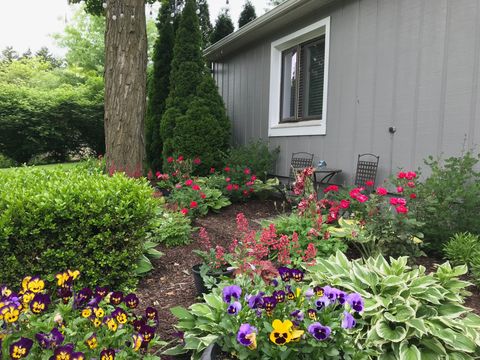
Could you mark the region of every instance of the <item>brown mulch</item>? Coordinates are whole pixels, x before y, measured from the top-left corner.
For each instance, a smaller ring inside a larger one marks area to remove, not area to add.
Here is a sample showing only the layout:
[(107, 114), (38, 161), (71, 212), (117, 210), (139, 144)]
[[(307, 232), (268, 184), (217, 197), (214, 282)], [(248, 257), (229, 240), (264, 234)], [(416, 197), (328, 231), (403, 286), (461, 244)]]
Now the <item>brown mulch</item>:
[[(160, 323), (158, 333), (159, 337), (166, 341), (177, 339), (174, 327), (176, 320), (169, 310), (172, 306), (180, 306), (187, 307), (196, 301), (196, 292), (191, 271), (192, 266), (199, 263), (200, 259), (191, 251), (195, 249), (200, 249), (195, 232), (192, 242), (188, 245), (170, 248), (160, 245), (157, 249), (163, 252), (164, 256), (153, 262), (154, 269), (146, 278), (142, 279), (137, 292), (142, 304), (146, 306), (153, 304), (158, 310)], [(194, 226), (206, 228), (213, 244), (228, 247), (236, 230), (236, 214), (243, 212), (253, 228), (261, 226), (256, 221), (281, 214), (281, 201), (269, 200), (252, 200), (246, 203), (235, 204), (223, 209), (218, 213), (211, 213), (206, 216), (195, 221)], [(471, 287), (472, 296), (467, 299), (465, 305), (473, 308), (476, 313), (480, 315), (480, 289), (476, 287)], [(428, 272), (435, 270), (436, 265), (440, 264), (444, 260), (425, 257), (417, 259), (418, 264), (425, 266)]]

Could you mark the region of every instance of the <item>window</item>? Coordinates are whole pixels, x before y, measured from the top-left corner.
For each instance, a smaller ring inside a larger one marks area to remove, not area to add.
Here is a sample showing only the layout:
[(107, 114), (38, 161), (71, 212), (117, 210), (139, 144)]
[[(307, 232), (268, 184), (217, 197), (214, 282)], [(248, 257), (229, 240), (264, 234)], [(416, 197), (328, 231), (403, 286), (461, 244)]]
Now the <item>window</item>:
[(327, 92), (329, 17), (272, 43), (270, 89), (269, 136), (326, 135), (326, 103)]

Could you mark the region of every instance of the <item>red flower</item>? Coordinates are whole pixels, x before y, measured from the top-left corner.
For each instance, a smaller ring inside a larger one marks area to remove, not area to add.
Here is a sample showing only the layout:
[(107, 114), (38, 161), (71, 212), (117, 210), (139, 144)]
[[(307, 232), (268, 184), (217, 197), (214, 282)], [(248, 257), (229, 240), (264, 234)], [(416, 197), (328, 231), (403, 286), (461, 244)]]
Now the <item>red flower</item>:
[(230, 179), (232, 178), (228, 177), (224, 180), (228, 183), (232, 180)]
[(368, 196), (367, 196), (363, 194), (359, 194), (356, 198), (356, 200), (362, 203), (366, 202), (369, 199)]
[(417, 177), (417, 174), (414, 172), (408, 172), (405, 176), (406, 179), (411, 180), (412, 180)]
[(244, 170), (244, 174), (249, 175), (250, 175), (251, 171), (249, 168), (245, 168)]
[(197, 208), (198, 204), (196, 201), (191, 201), (190, 206), (191, 209)]
[(192, 187), (193, 190), (198, 191), (201, 189), (199, 185), (198, 184), (194, 184)]
[(416, 199), (417, 197), (418, 196), (414, 193), (411, 193), (410, 196), (411, 199)]
[(337, 185), (331, 185), (327, 187), (323, 190), (325, 192), (323, 193), (334, 192), (338, 192), (339, 189)]
[(170, 157), (167, 158), (167, 162), (170, 163), (172, 163), (174, 160), (174, 158), (170, 156)]
[(243, 192), (242, 192), (245, 197), (249, 195), (249, 192), (247, 190), (243, 190)]
[(251, 181), (254, 181), (258, 178), (254, 175), (251, 176)]
[(201, 159), (197, 157), (197, 158), (194, 159), (193, 162), (195, 165), (200, 165), (201, 163)]
[(160, 178), (162, 174), (161, 174), (158, 170), (155, 174), (157, 178)]
[(237, 184), (233, 184), (233, 189), (235, 190), (239, 190), (239, 185)]
[(184, 159), (183, 155), (179, 155), (177, 159), (177, 162), (182, 162)]
[(206, 194), (202, 193), (201, 192), (200, 196), (203, 200), (204, 199), (206, 198)]
[(215, 172), (215, 168), (211, 167), (210, 170), (210, 174), (216, 173)]
[(416, 185), (415, 184), (413, 181), (409, 181), (407, 184), (407, 186), (411, 188), (415, 188)]
[(230, 171), (230, 167), (226, 166), (224, 169), (225, 172), (229, 172)]
[(183, 208), (182, 210), (181, 208), (181, 213), (186, 216), (188, 214), (189, 210), (185, 208)]
[(347, 209), (350, 205), (350, 201), (348, 200), (341, 200), (340, 203), (340, 207), (344, 209)]
[(193, 182), (193, 180), (189, 179), (185, 181), (185, 185), (188, 186), (192, 186)]
[(401, 213), (404, 214), (408, 213), (408, 208), (404, 205), (400, 205), (396, 207), (396, 209), (397, 213)]
[(376, 189), (376, 193), (379, 195), (383, 196), (387, 195), (388, 191), (384, 188), (383, 187), (379, 187)]
[(397, 193), (403, 193), (404, 189), (402, 186), (398, 186), (397, 189)]
[(365, 183), (366, 186), (370, 187), (374, 186), (374, 181), (372, 180), (367, 180)]
[(232, 184), (228, 184), (226, 187), (227, 191), (232, 191), (233, 189), (233, 185)]
[(406, 173), (401, 171), (401, 172), (398, 173), (397, 177), (400, 179), (406, 178), (407, 174)]
[(390, 204), (395, 206), (396, 205), (398, 204), (397, 198), (390, 198)]

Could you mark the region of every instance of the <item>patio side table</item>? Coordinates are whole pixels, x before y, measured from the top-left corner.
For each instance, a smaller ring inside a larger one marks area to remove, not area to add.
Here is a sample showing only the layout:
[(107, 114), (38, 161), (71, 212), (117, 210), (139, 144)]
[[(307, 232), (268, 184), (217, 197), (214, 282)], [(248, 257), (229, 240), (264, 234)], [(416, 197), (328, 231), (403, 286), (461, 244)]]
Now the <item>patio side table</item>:
[(319, 185), (329, 184), (332, 178), (336, 175), (342, 172), (342, 170), (340, 169), (324, 167), (325, 168), (316, 168), (314, 172), (314, 187), (317, 192)]

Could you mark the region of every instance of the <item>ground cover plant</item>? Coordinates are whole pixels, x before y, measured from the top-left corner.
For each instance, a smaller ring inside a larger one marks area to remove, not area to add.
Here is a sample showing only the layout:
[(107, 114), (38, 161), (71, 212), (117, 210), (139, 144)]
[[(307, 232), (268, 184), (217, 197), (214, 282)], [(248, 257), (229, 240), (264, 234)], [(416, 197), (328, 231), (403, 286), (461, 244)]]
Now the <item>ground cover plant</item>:
[(467, 265), (470, 271), (472, 278), (472, 280), (477, 286), (480, 285), (480, 236), (467, 233), (460, 233), (454, 235), (445, 245), (443, 250), (446, 258), (456, 265)]
[(137, 279), (135, 275), (136, 264), (144, 250), (143, 246), (151, 221), (155, 216), (157, 201), (152, 196), (152, 191), (147, 182), (128, 178), (120, 173), (110, 176), (101, 173), (94, 169), (87, 171), (81, 167), (73, 167), (68, 170), (58, 168), (18, 169), (14, 171), (0, 172), (0, 252), (4, 255), (0, 256), (0, 283), (13, 283), (19, 280), (25, 272), (48, 277), (56, 273), (58, 268), (74, 267), (83, 272), (81, 283), (96, 285), (108, 284), (119, 288), (136, 285)]
[(28, 276), (23, 279), (18, 290), (2, 285), (0, 289), (0, 357), (14, 359), (47, 359), (80, 360), (97, 358), (102, 360), (125, 359), (161, 359), (157, 356), (149, 354), (149, 349), (165, 344), (154, 334), (158, 324), (158, 311), (152, 307), (147, 307), (144, 315), (137, 315), (133, 313), (140, 303), (136, 294), (132, 293), (126, 294), (103, 287), (89, 288), (76, 286), (76, 281), (80, 276), (79, 270), (57, 273), (50, 287), (47, 281), (37, 276)]
[(217, 343), (225, 352), (232, 353), (240, 359), (286, 359), (295, 357), (303, 359), (317, 359), (354, 358), (358, 351), (352, 346), (350, 330), (354, 328), (363, 310), (363, 299), (358, 293), (351, 293), (328, 286), (309, 287), (303, 280), (303, 270), (283, 267), (278, 269), (277, 278), (263, 279), (258, 276), (253, 278), (241, 276), (227, 282), (222, 283), (209, 294), (204, 295), (205, 303), (194, 303), (188, 310), (178, 307), (173, 308), (172, 312), (179, 320), (178, 327), (183, 333), (183, 344), (166, 352), (170, 355), (189, 351), (193, 351), (193, 358), (197, 359), (205, 348), (213, 343)]
[(463, 266), (452, 268), (448, 262), (440, 265), (435, 272), (428, 274), (423, 266), (412, 268), (408, 266), (406, 257), (392, 258), (388, 261), (380, 255), (369, 259), (349, 261), (340, 251), (335, 256), (326, 259), (307, 269), (307, 276), (315, 283), (328, 282), (335, 286), (359, 293), (365, 301), (365, 307), (362, 316), (363, 321), (359, 325), (353, 338), (357, 347), (373, 358), (388, 359), (437, 359), (441, 358), (464, 359), (474, 359), (480, 355), (480, 317), (472, 313), (470, 309), (462, 305), (469, 292), (465, 289), (471, 284), (458, 278), (466, 273), (467, 269)]

